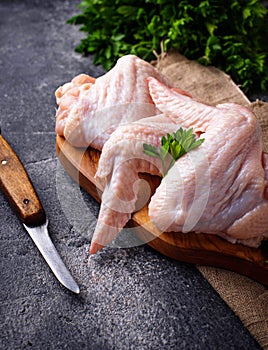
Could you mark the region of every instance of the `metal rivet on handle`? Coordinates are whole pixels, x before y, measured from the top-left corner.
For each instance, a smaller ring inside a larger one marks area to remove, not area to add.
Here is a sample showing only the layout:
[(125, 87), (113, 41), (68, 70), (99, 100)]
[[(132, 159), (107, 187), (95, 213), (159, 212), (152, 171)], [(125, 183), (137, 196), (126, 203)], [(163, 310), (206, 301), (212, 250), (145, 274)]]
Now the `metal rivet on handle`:
[(7, 164), (7, 160), (5, 159), (4, 158), (1, 162), (2, 165), (6, 165)]

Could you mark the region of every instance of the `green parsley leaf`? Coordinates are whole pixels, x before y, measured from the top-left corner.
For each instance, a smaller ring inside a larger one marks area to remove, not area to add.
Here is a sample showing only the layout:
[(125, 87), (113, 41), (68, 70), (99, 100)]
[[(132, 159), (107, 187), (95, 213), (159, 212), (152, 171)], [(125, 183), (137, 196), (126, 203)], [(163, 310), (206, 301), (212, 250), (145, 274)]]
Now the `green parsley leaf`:
[(157, 150), (157, 148), (149, 144), (143, 144), (143, 149), (144, 153), (150, 156), (157, 157), (155, 158), (160, 158), (161, 160), (161, 156)]

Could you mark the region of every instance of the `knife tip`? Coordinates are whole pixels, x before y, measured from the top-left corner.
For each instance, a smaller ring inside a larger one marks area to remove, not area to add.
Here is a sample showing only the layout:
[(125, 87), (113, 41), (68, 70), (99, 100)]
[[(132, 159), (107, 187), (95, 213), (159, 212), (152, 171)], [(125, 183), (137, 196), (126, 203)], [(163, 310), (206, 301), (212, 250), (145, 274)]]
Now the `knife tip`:
[(80, 293), (80, 289), (78, 285), (76, 288), (72, 290), (75, 294), (79, 294)]
[(80, 289), (78, 285), (71, 275), (68, 272), (68, 278), (62, 278), (62, 276), (57, 276), (58, 281), (67, 289), (72, 292), (76, 294), (78, 294), (80, 293)]
[(71, 291), (76, 294), (79, 294), (80, 293), (80, 289), (78, 285), (75, 283), (71, 286), (69, 285), (67, 286), (66, 284), (65, 287)]

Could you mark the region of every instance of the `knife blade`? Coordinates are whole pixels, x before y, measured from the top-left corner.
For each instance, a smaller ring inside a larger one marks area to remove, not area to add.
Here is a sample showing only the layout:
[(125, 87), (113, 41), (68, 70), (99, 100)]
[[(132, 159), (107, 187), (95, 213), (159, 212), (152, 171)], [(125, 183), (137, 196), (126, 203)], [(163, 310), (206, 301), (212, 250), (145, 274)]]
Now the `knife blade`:
[(79, 287), (69, 271), (65, 265), (51, 240), (47, 229), (48, 221), (44, 209), (29, 177), (23, 165), (15, 152), (1, 134), (1, 128), (0, 131), (0, 187), (6, 196), (12, 206), (16, 211), (24, 227), (34, 242), (47, 263), (58, 280), (62, 284), (68, 289), (77, 294), (80, 292)]

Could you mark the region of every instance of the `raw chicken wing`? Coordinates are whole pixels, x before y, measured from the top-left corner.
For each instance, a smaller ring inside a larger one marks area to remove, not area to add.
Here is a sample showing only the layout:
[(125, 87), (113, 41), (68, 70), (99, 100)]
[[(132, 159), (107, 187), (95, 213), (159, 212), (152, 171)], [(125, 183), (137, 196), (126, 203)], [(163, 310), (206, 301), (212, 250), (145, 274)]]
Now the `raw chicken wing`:
[[(90, 145), (95, 148), (101, 150), (111, 133), (121, 124), (125, 124), (146, 117), (155, 115), (159, 112), (151, 100), (146, 79), (147, 77), (152, 76), (163, 82), (167, 83), (166, 79), (149, 63), (133, 55), (127, 55), (119, 59), (116, 64), (109, 72), (95, 80), (85, 75), (81, 75), (73, 79), (71, 83), (67, 83), (56, 91), (56, 95), (59, 106), (56, 115), (56, 133), (65, 137), (73, 146), (80, 147), (86, 147)], [(77, 85), (80, 79), (81, 85)]]
[[(137, 196), (140, 188), (139, 177), (139, 172), (148, 173), (154, 175), (161, 175), (161, 163), (159, 159), (149, 157), (143, 154), (143, 143), (151, 144), (157, 147), (161, 146), (161, 139), (163, 133), (175, 131), (177, 126), (163, 115), (146, 118), (120, 127), (115, 131), (104, 145), (95, 177), (99, 188), (103, 189), (102, 201), (98, 220), (92, 240), (90, 252), (95, 253), (102, 247), (106, 245), (112, 241), (122, 229), (129, 220), (136, 207)], [(145, 205), (149, 198), (142, 198), (142, 205)]]
[(201, 146), (180, 158), (162, 181), (149, 205), (149, 215), (152, 222), (163, 231), (170, 231), (187, 232), (191, 231), (215, 234), (219, 235), (234, 243), (239, 242), (252, 246), (258, 246), (263, 238), (268, 238), (268, 210), (267, 189), (268, 185), (267, 170), (267, 157), (262, 150), (262, 140), (260, 127), (253, 113), (247, 109), (239, 105), (231, 103), (222, 104), (215, 107), (208, 106), (176, 93), (166, 86), (153, 78), (149, 78), (149, 87), (152, 98), (158, 108), (175, 123), (185, 128), (193, 127), (195, 132), (202, 135), (205, 140)]

